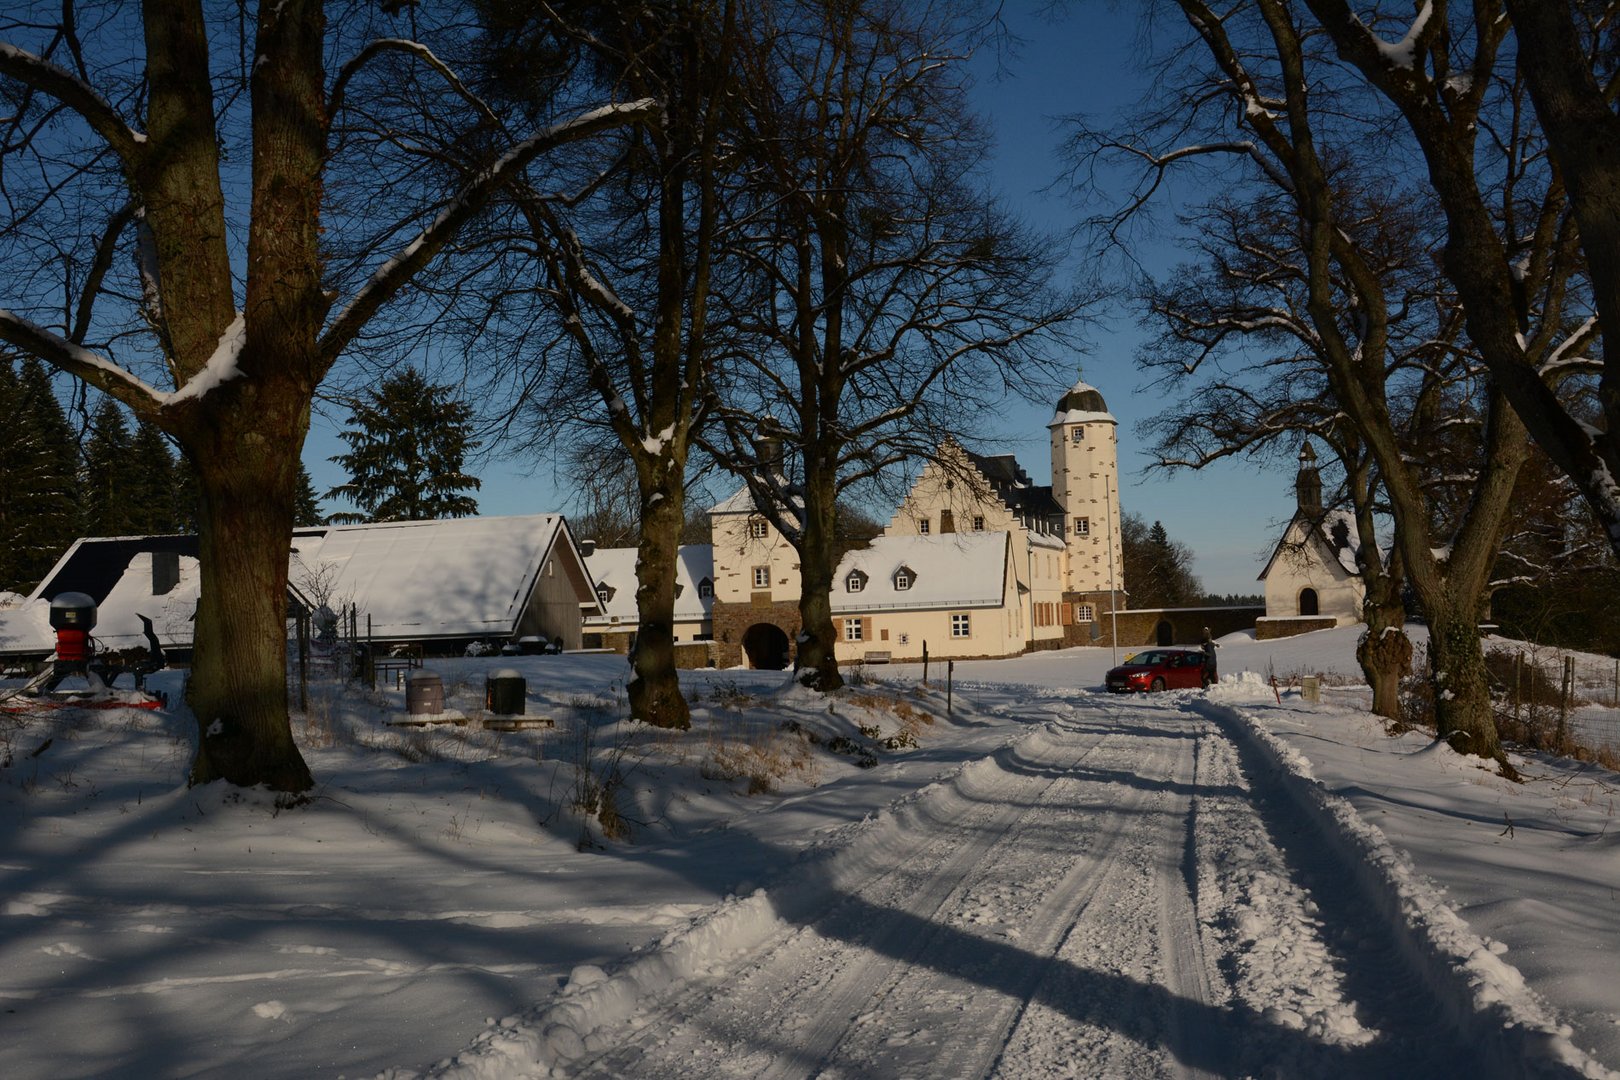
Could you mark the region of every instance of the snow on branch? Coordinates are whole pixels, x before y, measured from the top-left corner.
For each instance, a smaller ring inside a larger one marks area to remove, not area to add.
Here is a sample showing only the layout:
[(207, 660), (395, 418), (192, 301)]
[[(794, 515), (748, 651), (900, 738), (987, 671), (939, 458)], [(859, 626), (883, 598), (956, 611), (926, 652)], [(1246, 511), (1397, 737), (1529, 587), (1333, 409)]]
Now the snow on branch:
[(514, 145), (496, 161), (474, 175), (429, 224), (395, 256), (383, 263), (330, 325), (322, 340), (322, 355), (327, 362), (334, 361), (363, 325), (448, 243), (463, 224), (484, 207), (497, 190), (508, 183), (535, 158), (548, 151), (609, 129), (652, 119), (662, 111), (658, 102), (650, 98), (599, 107), (557, 124)]
[(145, 135), (129, 127), (110, 103), (89, 84), (68, 70), (37, 55), (5, 42), (0, 42), (0, 73), (15, 79), (33, 89), (52, 96), (80, 116), (103, 138), (126, 165), (136, 161), (146, 140)]
[(1415, 69), (1417, 62), (1417, 45), (1434, 13), (1433, 0), (1423, 0), (1407, 32), (1398, 42), (1390, 43), (1380, 38), (1367, 27), (1369, 38), (1387, 63), (1394, 67)]
[(217, 386), (242, 374), (239, 365), (239, 359), (246, 340), (246, 327), (245, 314), (239, 311), (233, 321), (221, 336), (215, 350), (206, 363), (173, 393), (164, 396), (166, 405), (200, 399)]
[(147, 415), (162, 407), (169, 397), (118, 365), (70, 340), (9, 311), (0, 308), (0, 338), (68, 373), (93, 385), (124, 402), (141, 415)]

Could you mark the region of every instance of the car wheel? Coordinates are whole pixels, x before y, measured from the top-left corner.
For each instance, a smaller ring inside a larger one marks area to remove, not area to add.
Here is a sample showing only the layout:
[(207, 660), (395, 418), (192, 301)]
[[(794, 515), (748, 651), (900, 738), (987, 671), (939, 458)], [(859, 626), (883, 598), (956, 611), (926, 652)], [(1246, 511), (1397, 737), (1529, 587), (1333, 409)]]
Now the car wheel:
[(1163, 692), (1166, 688), (1166, 683), (1163, 677), (1155, 677), (1152, 681), (1149, 688), (1150, 692)]

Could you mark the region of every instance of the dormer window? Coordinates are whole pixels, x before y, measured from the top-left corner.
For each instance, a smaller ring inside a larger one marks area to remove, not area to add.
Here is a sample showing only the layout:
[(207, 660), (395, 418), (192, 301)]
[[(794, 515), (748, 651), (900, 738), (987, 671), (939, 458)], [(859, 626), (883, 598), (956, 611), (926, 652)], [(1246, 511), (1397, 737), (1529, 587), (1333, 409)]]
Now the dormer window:
[(762, 518), (751, 518), (748, 523), (748, 533), (750, 538), (757, 539), (762, 539), (768, 537), (769, 529), (768, 522)]
[(681, 583), (677, 582), (674, 587), (674, 597), (679, 598), (682, 594), (685, 588)]
[(708, 578), (704, 578), (698, 584), (698, 594), (701, 599), (712, 599), (714, 595), (714, 589), (712, 581)]
[(850, 593), (855, 593), (862, 592), (869, 576), (859, 570), (853, 570), (846, 578), (846, 591)]
[(908, 567), (902, 566), (895, 571), (893, 578), (893, 586), (896, 591), (905, 591), (910, 589), (916, 579), (916, 574)]
[(613, 597), (615, 591), (611, 586), (604, 582), (597, 585), (596, 591), (600, 604), (605, 607)]

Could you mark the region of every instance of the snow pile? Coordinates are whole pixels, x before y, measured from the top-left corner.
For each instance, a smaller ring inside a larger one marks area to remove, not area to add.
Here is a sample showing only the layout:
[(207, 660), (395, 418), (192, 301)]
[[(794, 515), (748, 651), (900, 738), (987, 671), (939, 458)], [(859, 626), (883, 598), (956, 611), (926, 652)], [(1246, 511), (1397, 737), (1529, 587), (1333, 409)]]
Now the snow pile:
[(1359, 880), (1361, 890), (1405, 936), (1415, 967), (1422, 972), (1432, 991), (1450, 1006), (1449, 1021), (1466, 1041), (1486, 1049), (1486, 1059), (1501, 1077), (1573, 1075), (1596, 1078), (1620, 1076), (1583, 1052), (1571, 1042), (1572, 1028), (1556, 1022), (1517, 969), (1500, 957), (1506, 946), (1481, 938), (1465, 923), (1403, 853), (1393, 847), (1379, 828), (1365, 821), (1348, 801), (1325, 790), (1312, 776), (1308, 761), (1270, 732), (1257, 717), (1234, 708), (1204, 704), (1200, 709), (1266, 755), (1278, 771), (1284, 789)]

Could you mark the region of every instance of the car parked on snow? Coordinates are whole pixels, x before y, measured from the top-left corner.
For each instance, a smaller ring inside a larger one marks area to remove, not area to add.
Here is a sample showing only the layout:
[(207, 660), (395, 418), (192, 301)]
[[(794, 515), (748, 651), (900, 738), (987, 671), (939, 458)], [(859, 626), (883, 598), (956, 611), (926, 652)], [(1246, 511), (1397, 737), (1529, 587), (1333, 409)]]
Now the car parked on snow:
[(1128, 657), (1123, 665), (1110, 669), (1106, 676), (1106, 688), (1111, 692), (1155, 692), (1170, 689), (1204, 688), (1208, 686), (1204, 652), (1200, 650), (1165, 649), (1157, 647)]

